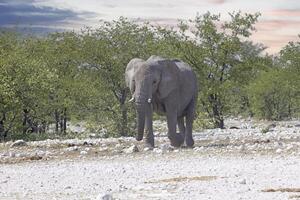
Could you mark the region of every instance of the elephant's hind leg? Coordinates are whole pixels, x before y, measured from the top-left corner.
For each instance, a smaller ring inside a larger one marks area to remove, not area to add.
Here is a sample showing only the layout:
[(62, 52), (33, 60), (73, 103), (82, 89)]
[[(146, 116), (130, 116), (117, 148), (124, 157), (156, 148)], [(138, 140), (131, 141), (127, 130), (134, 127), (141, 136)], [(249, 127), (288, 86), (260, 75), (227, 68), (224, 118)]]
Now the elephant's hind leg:
[(186, 117), (186, 122), (185, 139), (186, 145), (189, 147), (193, 147), (194, 143), (194, 140), (192, 134), (193, 122), (195, 114), (195, 100), (191, 100), (193, 101), (189, 104)]
[(177, 122), (180, 134), (184, 139), (185, 137), (185, 129), (184, 120), (184, 116), (179, 117), (177, 118)]

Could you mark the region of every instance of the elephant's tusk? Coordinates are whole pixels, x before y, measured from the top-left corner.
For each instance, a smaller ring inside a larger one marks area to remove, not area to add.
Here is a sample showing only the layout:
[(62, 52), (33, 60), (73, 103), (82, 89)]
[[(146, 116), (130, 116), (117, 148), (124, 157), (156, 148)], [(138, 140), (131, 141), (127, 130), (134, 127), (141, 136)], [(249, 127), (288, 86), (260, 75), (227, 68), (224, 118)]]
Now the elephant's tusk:
[(133, 102), (135, 98), (133, 96), (129, 101), (129, 102)]
[(152, 101), (152, 99), (150, 98), (146, 101), (149, 103), (153, 102)]

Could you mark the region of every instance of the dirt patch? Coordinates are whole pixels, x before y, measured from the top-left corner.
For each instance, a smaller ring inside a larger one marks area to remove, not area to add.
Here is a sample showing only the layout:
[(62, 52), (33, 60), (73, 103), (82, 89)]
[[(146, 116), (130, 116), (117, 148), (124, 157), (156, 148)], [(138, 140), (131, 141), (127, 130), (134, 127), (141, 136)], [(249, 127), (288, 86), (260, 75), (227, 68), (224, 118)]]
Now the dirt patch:
[(300, 199), (300, 195), (292, 195), (288, 197), (290, 198), (288, 199)]
[(263, 192), (289, 192), (296, 193), (300, 192), (300, 188), (280, 188), (276, 189), (265, 189), (261, 191)]
[(179, 176), (181, 177), (177, 177), (165, 179), (154, 180), (145, 182), (146, 183), (166, 183), (177, 182), (181, 182), (198, 181), (211, 181), (217, 179), (217, 177), (215, 176), (199, 176), (189, 177), (185, 177)]

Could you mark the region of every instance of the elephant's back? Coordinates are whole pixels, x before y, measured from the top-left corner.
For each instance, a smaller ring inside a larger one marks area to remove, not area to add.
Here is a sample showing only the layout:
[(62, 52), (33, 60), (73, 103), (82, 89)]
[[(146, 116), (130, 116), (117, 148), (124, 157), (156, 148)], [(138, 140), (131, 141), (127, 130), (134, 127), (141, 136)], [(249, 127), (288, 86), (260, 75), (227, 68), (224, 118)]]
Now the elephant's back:
[(182, 61), (176, 61), (175, 63), (178, 68), (180, 72), (180, 78), (183, 79), (182, 81), (192, 84), (197, 84), (196, 75), (190, 66), (186, 63)]

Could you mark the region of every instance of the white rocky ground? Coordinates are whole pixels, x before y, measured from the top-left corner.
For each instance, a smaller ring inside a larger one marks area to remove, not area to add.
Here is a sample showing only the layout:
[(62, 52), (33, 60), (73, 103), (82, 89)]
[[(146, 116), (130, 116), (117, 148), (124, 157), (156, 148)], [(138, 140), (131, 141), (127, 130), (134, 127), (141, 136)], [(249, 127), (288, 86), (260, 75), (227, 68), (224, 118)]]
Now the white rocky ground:
[(50, 140), (26, 143), (22, 142), (0, 144), (0, 200), (22, 199), (144, 199), (264, 199), (280, 200), (285, 199), (300, 199), (300, 121), (278, 122), (257, 122), (250, 120), (230, 120), (226, 122), (231, 129), (221, 130), (217, 129), (200, 131), (195, 134), (195, 149), (189, 149), (184, 148), (176, 149), (169, 146), (169, 142), (163, 134), (157, 134), (156, 141), (157, 147), (153, 150), (146, 149), (132, 138), (71, 140)]

